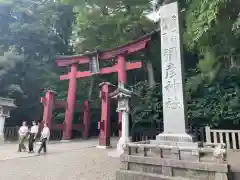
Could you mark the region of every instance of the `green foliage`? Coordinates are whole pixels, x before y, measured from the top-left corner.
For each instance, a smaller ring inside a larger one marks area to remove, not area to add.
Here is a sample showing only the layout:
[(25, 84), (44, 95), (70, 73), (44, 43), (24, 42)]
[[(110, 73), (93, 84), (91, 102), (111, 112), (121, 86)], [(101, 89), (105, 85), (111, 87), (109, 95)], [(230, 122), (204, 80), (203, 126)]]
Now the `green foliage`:
[[(39, 90), (47, 87), (57, 90), (57, 99), (66, 99), (68, 86), (68, 82), (59, 82), (59, 74), (63, 73), (62, 69), (55, 67), (55, 55), (86, 53), (84, 52), (112, 48), (136, 39), (158, 27), (145, 18), (144, 14), (152, 9), (150, 1), (122, 0), (60, 0), (56, 2), (52, 0), (0, 0), (0, 83), (1, 87), (0, 96), (16, 98), (18, 107), (13, 113), (9, 123), (14, 125), (24, 119), (29, 120), (41, 117), (40, 96), (44, 95)], [(188, 118), (191, 124), (209, 124), (213, 126), (233, 126), (238, 122), (239, 114), (239, 76), (238, 68), (240, 53), (240, 0), (182, 0), (179, 1), (184, 24), (184, 50), (186, 69), (186, 91), (188, 99)], [(137, 100), (132, 102), (133, 109), (132, 114), (134, 122), (133, 126), (145, 125), (154, 126), (162, 121), (161, 79), (160, 48), (159, 37), (156, 37), (149, 48), (148, 53), (143, 52), (127, 57), (129, 61), (141, 60), (152, 64), (152, 68), (127, 73), (130, 86), (135, 84), (140, 96)], [(96, 85), (106, 80), (116, 85), (118, 79), (116, 74), (104, 76), (97, 76), (79, 80), (78, 84), (77, 99), (81, 104), (85, 99), (92, 99), (94, 121), (99, 120), (100, 99), (98, 97), (99, 90)], [(158, 85), (151, 87), (145, 81), (149, 75), (154, 70), (153, 76)], [(56, 110), (56, 121), (62, 122), (64, 115), (64, 110)], [(113, 65), (115, 60), (101, 62), (101, 67)], [(161, 0), (158, 4), (165, 4), (169, 0)], [(195, 54), (195, 56), (186, 58), (188, 54)]]
[(83, 6), (78, 5), (75, 9), (77, 14), (76, 17), (76, 26), (74, 30), (74, 34), (73, 39), (76, 40), (74, 44), (78, 52), (82, 52), (89, 51), (99, 50), (108, 48), (112, 48), (130, 41), (139, 37), (152, 30), (154, 26), (143, 15), (144, 10), (147, 8), (148, 2), (142, 3), (130, 1), (102, 1), (86, 1), (86, 4)]
[(239, 105), (240, 101), (239, 96), (239, 89), (240, 85), (239, 76), (239, 71), (235, 69), (230, 71), (225, 70), (220, 73), (218, 77), (214, 82), (210, 83), (206, 81), (201, 84), (195, 92), (190, 93), (188, 97), (188, 118), (192, 124), (206, 124), (217, 127), (234, 128), (239, 128), (239, 119), (240, 115), (239, 110), (240, 106)]
[(161, 87), (158, 83), (157, 85), (153, 87), (149, 87), (148, 83), (141, 82), (137, 84), (136, 83), (135, 89), (136, 87), (139, 96), (137, 101), (132, 104), (133, 108), (131, 114), (133, 118), (133, 124), (132, 128), (134, 128), (137, 126), (145, 124), (144, 126), (150, 126), (148, 127), (154, 126), (161, 123), (162, 119), (162, 102)]
[[(11, 3), (0, 2), (0, 21), (1, 25), (0, 30), (1, 34), (0, 41), (0, 81), (1, 87), (0, 96), (15, 98), (18, 108), (13, 111), (11, 119), (6, 123), (11, 124), (20, 124), (20, 121), (38, 119), (41, 117), (41, 113), (40, 98), (41, 94), (40, 89), (47, 87), (50, 85), (54, 87), (58, 86), (59, 76), (55, 66), (54, 58), (57, 52), (67, 53), (69, 48), (68, 41), (71, 34), (71, 27), (73, 16), (72, 9), (68, 6), (55, 3), (51, 0), (44, 1), (40, 0), (12, 0)], [(66, 26), (67, 22), (69, 22), (70, 26)]]

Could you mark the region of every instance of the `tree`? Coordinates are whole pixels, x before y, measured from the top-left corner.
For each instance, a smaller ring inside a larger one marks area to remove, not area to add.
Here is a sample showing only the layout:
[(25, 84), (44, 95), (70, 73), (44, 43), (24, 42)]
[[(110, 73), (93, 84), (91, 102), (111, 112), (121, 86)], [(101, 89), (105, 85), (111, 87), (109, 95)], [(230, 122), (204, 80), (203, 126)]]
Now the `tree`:
[[(1, 2), (0, 7), (1, 11), (0, 16), (0, 21), (3, 26), (0, 27), (1, 36), (0, 40), (2, 55), (0, 58), (0, 63), (2, 68), (1, 73), (1, 96), (9, 96), (16, 99), (18, 107), (13, 113), (10, 121), (7, 122), (10, 124), (15, 124), (24, 119), (27, 120), (31, 120), (40, 118), (41, 112), (39, 100), (41, 95), (40, 89), (51, 85), (58, 80), (58, 76), (55, 66), (55, 55), (59, 52), (63, 53), (64, 48), (66, 54), (70, 49), (67, 41), (70, 39), (67, 37), (71, 35), (71, 26), (66, 27), (66, 24), (73, 19), (73, 15), (72, 10), (69, 6), (58, 4), (50, 0), (45, 1), (39, 0), (13, 0), (6, 2)], [(68, 23), (71, 25), (72, 22)]]
[[(192, 123), (200, 122), (204, 124), (221, 124), (219, 116), (228, 119), (228, 115), (220, 116), (222, 108), (226, 106), (224, 97), (220, 98), (223, 93), (228, 98), (232, 97), (229, 93), (222, 89), (226, 84), (223, 85), (220, 82), (226, 78), (227, 72), (232, 72), (232, 68), (236, 67), (239, 48), (239, 0), (212, 0), (208, 1), (202, 0), (197, 1), (189, 0), (179, 1), (180, 6), (180, 10), (184, 25), (183, 29), (184, 35), (184, 53), (186, 68), (187, 89), (189, 110), (189, 118)], [(157, 26), (144, 18), (144, 13), (152, 8), (150, 1), (132, 1), (120, 0), (116, 1), (100, 0), (77, 1), (73, 0), (62, 0), (66, 2), (75, 4), (76, 13), (75, 40), (76, 38), (75, 52), (83, 52), (108, 48), (118, 45), (137, 38), (148, 32), (152, 31)], [(161, 66), (159, 62), (159, 46), (159, 37), (156, 37), (155, 41), (149, 49), (149, 52), (136, 55), (130, 60), (137, 59), (147, 59), (146, 63), (148, 70), (148, 80), (150, 84), (154, 84), (154, 81), (161, 82)], [(140, 98), (135, 109), (141, 109), (134, 111), (136, 119), (151, 119), (153, 114), (144, 112), (143, 109), (148, 109), (156, 104), (151, 100), (149, 93), (155, 88), (147, 88), (144, 96), (149, 98)], [(138, 81), (143, 81), (147, 78), (142, 74), (133, 73), (131, 76), (140, 76)], [(157, 6), (169, 3), (172, 0), (158, 0)], [(212, 89), (219, 93), (216, 97)], [(231, 84), (236, 88), (238, 83)], [(159, 112), (152, 113), (157, 116)], [(219, 90), (219, 82), (222, 86)], [(217, 96), (219, 101), (215, 102)], [(208, 97), (207, 92), (211, 94)], [(157, 91), (161, 91), (160, 87)], [(230, 63), (231, 65), (225, 66)]]

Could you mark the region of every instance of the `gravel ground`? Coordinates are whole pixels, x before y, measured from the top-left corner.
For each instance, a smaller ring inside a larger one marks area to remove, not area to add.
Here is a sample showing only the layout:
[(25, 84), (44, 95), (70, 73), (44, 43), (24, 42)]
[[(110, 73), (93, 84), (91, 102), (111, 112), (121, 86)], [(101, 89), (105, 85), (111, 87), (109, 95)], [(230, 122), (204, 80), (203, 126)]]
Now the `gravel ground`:
[(52, 144), (49, 145), (49, 153), (45, 155), (38, 156), (25, 153), (16, 153), (16, 146), (12, 145), (8, 145), (6, 148), (0, 147), (0, 162), (1, 176), (0, 180), (115, 180), (115, 173), (120, 167), (120, 162), (118, 158), (112, 158), (107, 155), (110, 150), (97, 149), (95, 146), (98, 142), (95, 140), (89, 140), (91, 141), (76, 142), (72, 143)]
[[(112, 152), (112, 149), (108, 150), (101, 149), (97, 149), (95, 145), (99, 142), (95, 139), (85, 141), (64, 143), (49, 144), (48, 149), (48, 154), (46, 155), (36, 156), (36, 154), (20, 153), (16, 152), (17, 150), (17, 145), (9, 144), (0, 146), (0, 167), (1, 171), (0, 180), (116, 180), (115, 175), (116, 170), (120, 169), (120, 160), (117, 158), (113, 158), (108, 156), (108, 152)], [(240, 152), (228, 152), (228, 162), (230, 163), (231, 169), (233, 172), (234, 180), (240, 180)], [(115, 138), (112, 142), (113, 146), (116, 144)]]

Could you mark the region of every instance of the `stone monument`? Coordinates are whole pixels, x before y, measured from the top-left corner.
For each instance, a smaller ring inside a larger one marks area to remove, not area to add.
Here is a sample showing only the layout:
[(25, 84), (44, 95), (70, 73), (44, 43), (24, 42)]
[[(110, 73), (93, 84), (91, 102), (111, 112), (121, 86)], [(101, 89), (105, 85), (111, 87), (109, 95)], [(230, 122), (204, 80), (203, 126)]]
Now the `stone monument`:
[(3, 143), (4, 141), (4, 131), (5, 119), (10, 117), (10, 111), (15, 108), (17, 107), (14, 102), (14, 99), (12, 99), (4, 98), (0, 97), (0, 143)]
[(148, 142), (127, 143), (124, 153), (120, 156), (122, 167), (120, 170), (116, 172), (116, 180), (133, 180), (137, 179), (146, 180), (180, 180), (178, 179), (187, 180), (193, 179), (204, 180), (228, 180), (229, 167), (225, 160), (225, 153), (224, 144), (210, 145), (204, 145), (203, 147), (199, 147), (199, 143), (195, 143), (193, 137), (186, 132), (186, 109), (184, 93), (184, 87), (183, 64), (181, 51), (178, 2), (174, 2), (160, 7), (158, 14), (160, 19), (161, 47), (162, 77), (163, 110), (164, 132), (158, 135), (155, 140)]
[(196, 146), (198, 145), (193, 143), (192, 144), (193, 140), (192, 136), (186, 133), (186, 107), (184, 89), (184, 66), (182, 58), (180, 30), (180, 23), (179, 16), (178, 3), (174, 2), (160, 7), (160, 18), (161, 22), (160, 24), (161, 46), (161, 53), (162, 75), (162, 83), (163, 105), (164, 132), (156, 137), (156, 143), (161, 144), (167, 145), (188, 146)]
[[(110, 153), (110, 156), (116, 156), (118, 157), (123, 153), (127, 143), (131, 142), (131, 139), (129, 133), (129, 109), (130, 111), (129, 105), (129, 101), (133, 94), (133, 91), (126, 89), (123, 83), (119, 82), (118, 84), (118, 88), (108, 95), (111, 96), (109, 97), (118, 99), (118, 103), (117, 112), (122, 112), (122, 133), (117, 145), (117, 149), (115, 153)], [(114, 154), (116, 155), (113, 155)]]

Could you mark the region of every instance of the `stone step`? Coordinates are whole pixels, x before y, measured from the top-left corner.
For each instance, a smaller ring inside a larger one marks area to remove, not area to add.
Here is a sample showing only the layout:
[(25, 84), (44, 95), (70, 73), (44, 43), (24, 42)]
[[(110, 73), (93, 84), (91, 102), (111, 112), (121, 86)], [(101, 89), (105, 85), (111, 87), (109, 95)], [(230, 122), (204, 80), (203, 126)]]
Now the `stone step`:
[[(161, 175), (150, 173), (137, 172), (124, 170), (121, 170), (116, 172), (116, 180), (192, 180), (194, 179), (179, 177), (172, 177)], [(196, 180), (195, 178), (194, 180)]]

